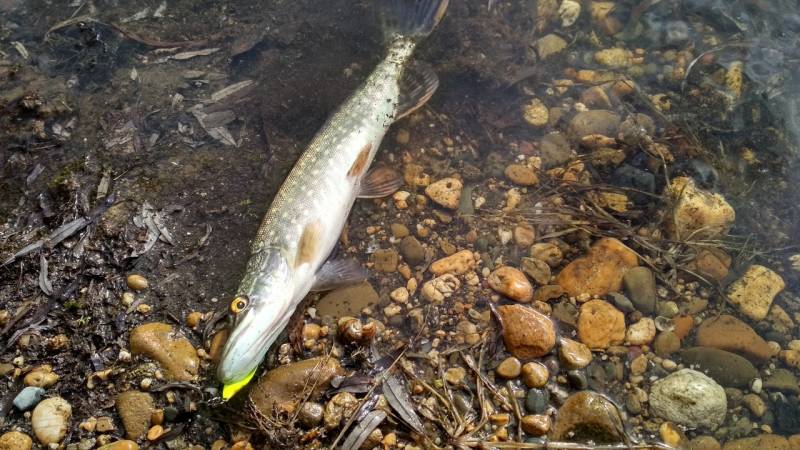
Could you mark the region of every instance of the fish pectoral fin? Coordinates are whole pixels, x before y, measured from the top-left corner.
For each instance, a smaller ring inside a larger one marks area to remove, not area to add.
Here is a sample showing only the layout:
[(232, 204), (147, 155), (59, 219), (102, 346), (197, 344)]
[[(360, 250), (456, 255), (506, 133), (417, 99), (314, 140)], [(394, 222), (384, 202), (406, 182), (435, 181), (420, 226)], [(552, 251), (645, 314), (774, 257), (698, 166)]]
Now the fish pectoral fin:
[(340, 287), (365, 281), (367, 278), (367, 272), (356, 259), (349, 258), (345, 259), (339, 259), (329, 260), (325, 262), (316, 274), (315, 281), (311, 289), (313, 291), (322, 291), (331, 290)]
[(438, 87), (439, 83), (437, 75), (429, 65), (419, 62), (415, 62), (405, 68), (399, 86), (399, 96), (397, 108), (396, 121), (410, 114), (422, 106), (431, 98)]
[(377, 167), (370, 170), (361, 181), (358, 196), (360, 198), (382, 198), (391, 195), (399, 189), (403, 182), (402, 178), (399, 173), (387, 167)]

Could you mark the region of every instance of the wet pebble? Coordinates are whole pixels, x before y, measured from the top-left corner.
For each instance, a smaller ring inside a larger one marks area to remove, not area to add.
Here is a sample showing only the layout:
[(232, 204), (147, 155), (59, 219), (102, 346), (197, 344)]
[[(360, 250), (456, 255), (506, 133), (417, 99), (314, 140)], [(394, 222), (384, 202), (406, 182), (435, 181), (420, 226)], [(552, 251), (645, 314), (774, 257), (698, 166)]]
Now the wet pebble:
[(127, 277), (126, 281), (129, 288), (135, 291), (139, 291), (147, 289), (149, 285), (148, 280), (144, 277), (140, 275), (136, 274), (132, 274)]
[(634, 305), (636, 309), (645, 314), (654, 314), (656, 307), (656, 283), (654, 273), (648, 268), (640, 266), (629, 269), (623, 277), (623, 284), (628, 297)]
[(97, 450), (138, 450), (139, 448), (138, 444), (134, 441), (130, 440), (122, 440), (104, 445)]
[(462, 182), (455, 178), (445, 178), (430, 184), (426, 187), (425, 192), (428, 197), (440, 206), (450, 209), (454, 209), (458, 208), (463, 186)]
[(5, 376), (13, 372), (14, 370), (14, 365), (9, 363), (0, 363), (0, 377)]
[(656, 335), (656, 328), (654, 320), (648, 317), (644, 317), (637, 322), (629, 326), (626, 332), (626, 342), (631, 345), (648, 345), (653, 341)]
[(531, 246), (530, 253), (531, 258), (543, 261), (548, 264), (551, 268), (556, 267), (563, 261), (563, 252), (556, 244), (547, 242), (549, 243), (537, 243)]
[(424, 262), (425, 258), (425, 249), (416, 237), (410, 235), (403, 238), (399, 246), (399, 250), (405, 262), (412, 266), (416, 266)]
[(798, 386), (798, 378), (790, 371), (784, 368), (780, 368), (775, 370), (764, 379), (763, 383), (763, 387), (769, 390), (774, 390), (791, 393), (800, 394), (800, 386)]
[(455, 275), (461, 275), (475, 268), (475, 261), (473, 254), (470, 250), (463, 250), (454, 254), (438, 260), (434, 261), (431, 265), (429, 269), (434, 275), (441, 275), (447, 273)]
[(148, 323), (137, 327), (131, 331), (130, 340), (131, 354), (142, 354), (158, 361), (164, 370), (166, 377), (171, 380), (178, 381), (191, 381), (196, 378), (199, 370), (199, 360), (196, 350), (188, 339), (179, 334), (172, 326), (164, 323)]
[(759, 396), (755, 394), (748, 394), (743, 396), (742, 402), (751, 412), (756, 418), (762, 417), (767, 410), (767, 405), (765, 401)]
[(193, 329), (197, 329), (201, 322), (203, 318), (203, 313), (198, 311), (194, 311), (189, 313), (186, 317), (186, 325)]
[(524, 432), (532, 436), (542, 436), (548, 433), (552, 425), (550, 417), (542, 414), (535, 415), (527, 415), (522, 418), (521, 423), (521, 427)]
[(544, 285), (535, 290), (533, 300), (535, 302), (548, 302), (563, 296), (564, 295), (564, 291), (562, 287), (558, 285)]
[(516, 378), (520, 375), (521, 371), (521, 363), (518, 358), (512, 357), (508, 357), (499, 364), (495, 370), (498, 376), (505, 379), (512, 379)]
[(549, 123), (549, 111), (546, 105), (539, 99), (534, 98), (531, 102), (524, 106), (523, 111), (523, 117), (526, 122), (535, 127), (543, 127)]
[(532, 245), (536, 237), (535, 229), (531, 226), (525, 223), (515, 226), (513, 233), (514, 242), (521, 247), (528, 247)]
[(764, 434), (759, 436), (749, 437), (732, 440), (724, 444), (723, 450), (780, 450), (793, 450), (788, 440), (782, 436), (771, 434)]
[(561, 23), (562, 27), (570, 27), (576, 22), (580, 15), (581, 11), (581, 3), (575, 0), (563, 0), (558, 9), (558, 14), (561, 19)]
[(446, 370), (444, 376), (444, 380), (450, 384), (456, 386), (462, 383), (466, 376), (466, 370), (461, 367), (451, 367)]
[(681, 429), (671, 422), (663, 422), (659, 428), (659, 434), (663, 442), (672, 448), (678, 449), (687, 447), (689, 443), (688, 439)]
[(59, 379), (58, 375), (54, 373), (52, 367), (49, 365), (42, 365), (31, 370), (24, 378), (24, 382), (26, 386), (31, 386), (45, 388), (49, 387), (56, 383)]
[(95, 428), (97, 432), (101, 433), (105, 433), (110, 432), (115, 430), (116, 428), (111, 417), (104, 416), (96, 419)]
[(540, 285), (545, 285), (549, 283), (551, 276), (550, 266), (544, 261), (539, 259), (524, 257), (521, 261), (522, 270), (530, 277)]
[(618, 128), (621, 122), (621, 118), (614, 112), (607, 110), (591, 110), (578, 113), (573, 118), (569, 125), (570, 132), (577, 140), (589, 135), (595, 135), (616, 136)]
[(525, 359), (540, 357), (550, 352), (555, 345), (556, 338), (555, 327), (549, 317), (529, 307), (521, 305), (504, 305), (497, 308), (502, 321), (504, 342), (507, 349), (510, 353), (518, 358)]
[(332, 397), (325, 406), (324, 411), (324, 422), (326, 430), (334, 430), (339, 426), (344, 418), (354, 414), (358, 405), (359, 401), (354, 395), (348, 392), (340, 392)]
[(678, 351), (681, 346), (681, 341), (675, 333), (671, 331), (664, 331), (657, 335), (653, 345), (654, 350), (657, 355), (663, 357), (668, 356)]
[(153, 410), (155, 409), (153, 397), (150, 394), (138, 391), (126, 391), (119, 394), (116, 399), (115, 404), (118, 413), (122, 421), (128, 439), (136, 440), (145, 434), (149, 427)]
[(537, 362), (527, 362), (521, 368), (521, 375), (523, 383), (530, 388), (541, 388), (545, 386), (549, 378), (549, 369), (544, 365)]
[(149, 441), (155, 441), (159, 439), (163, 435), (165, 430), (164, 430), (163, 426), (159, 425), (154, 425), (149, 428), (146, 434), (146, 439)]
[(507, 178), (514, 183), (521, 186), (533, 186), (539, 183), (538, 177), (534, 171), (527, 166), (519, 164), (512, 164), (507, 166), (504, 172)]
[(762, 320), (766, 318), (775, 296), (785, 288), (785, 281), (776, 273), (766, 267), (758, 265), (751, 265), (743, 276), (732, 284), (728, 290), (728, 300), (737, 307), (741, 313), (753, 320)]
[(410, 230), (404, 225), (400, 223), (392, 223), (390, 226), (390, 230), (394, 238), (402, 239), (410, 235)]
[(769, 344), (747, 324), (733, 316), (725, 314), (720, 316), (707, 319), (699, 326), (696, 336), (696, 345), (715, 348), (740, 354), (754, 361), (762, 362), (768, 360), (772, 354)]
[(719, 281), (723, 281), (728, 275), (732, 261), (732, 257), (720, 249), (713, 248), (709, 249), (704, 249), (698, 252), (697, 256), (687, 264), (687, 268), (693, 272), (707, 279)]
[(639, 376), (643, 375), (646, 371), (648, 367), (648, 362), (649, 362), (648, 358), (644, 355), (640, 355), (631, 360), (630, 366), (631, 374), (635, 376)]
[(690, 450), (721, 450), (721, 445), (714, 437), (710, 436), (698, 436), (690, 441)]
[(567, 46), (567, 42), (559, 36), (554, 34), (548, 34), (537, 40), (535, 44), (536, 51), (540, 59), (543, 60), (564, 50)]
[(758, 372), (751, 362), (744, 358), (733, 353), (713, 348), (705, 347), (695, 347), (680, 351), (681, 358), (685, 365), (692, 365), (705, 373), (710, 377), (720, 384), (727, 387), (747, 387), (758, 376)]
[(539, 149), (542, 160), (542, 167), (549, 168), (561, 165), (570, 160), (574, 153), (565, 135), (559, 132), (554, 132), (546, 135), (542, 138), (539, 144)]
[(38, 441), (45, 445), (56, 444), (60, 442), (64, 437), (69, 427), (72, 411), (71, 405), (65, 400), (59, 397), (51, 397), (40, 402), (33, 411), (31, 418), (31, 428)]
[(549, 406), (550, 402), (550, 395), (548, 390), (533, 388), (534, 389), (529, 389), (525, 399), (525, 408), (528, 413), (533, 414), (541, 414), (545, 412)]
[(552, 439), (557, 440), (567, 440), (571, 442), (592, 440), (599, 443), (618, 442), (622, 437), (623, 423), (616, 406), (603, 396), (590, 391), (581, 391), (568, 397), (558, 411), (552, 432)]
[(721, 195), (700, 189), (691, 178), (677, 177), (672, 182), (668, 189), (668, 193), (675, 203), (673, 210), (673, 216), (669, 222), (672, 234), (677, 239), (713, 239), (725, 235), (729, 230), (735, 218), (735, 213), (733, 209)]
[(11, 431), (3, 434), (0, 438), (0, 450), (30, 450), (33, 444), (31, 438), (24, 433), (17, 431)]
[(41, 400), (45, 393), (45, 388), (29, 386), (22, 389), (15, 397), (12, 404), (20, 411), (26, 411), (37, 405)]
[(622, 294), (614, 292), (610, 292), (608, 296), (614, 306), (621, 311), (625, 313), (629, 313), (635, 311), (636, 309), (631, 301), (627, 297)]
[(577, 259), (568, 264), (556, 277), (556, 281), (571, 296), (577, 297), (583, 294), (602, 296), (612, 292), (620, 291), (624, 274), (629, 270), (638, 265), (638, 256), (633, 251), (618, 240), (613, 238), (604, 238), (597, 241), (590, 250), (588, 255)]
[(490, 287), (496, 291), (509, 298), (518, 302), (525, 303), (531, 301), (533, 294), (533, 287), (523, 272), (518, 269), (508, 266), (503, 266), (493, 271), (489, 276), (487, 280)]
[(588, 346), (580, 342), (566, 338), (561, 338), (559, 341), (559, 359), (566, 368), (571, 369), (581, 369), (589, 365), (592, 360), (592, 353)]
[(397, 251), (391, 247), (387, 249), (379, 249), (372, 253), (370, 257), (370, 261), (373, 265), (373, 269), (378, 272), (391, 273), (396, 271), (399, 263), (399, 256)]
[(571, 370), (567, 372), (567, 381), (571, 387), (577, 390), (583, 390), (587, 389), (589, 385), (587, 377), (584, 371), (580, 370)]
[(454, 292), (458, 290), (461, 285), (460, 280), (452, 274), (446, 273), (424, 283), (421, 290), (422, 297), (428, 301), (435, 304), (441, 304), (445, 298), (452, 296)]
[(596, 62), (607, 67), (614, 68), (621, 68), (629, 66), (633, 55), (631, 51), (623, 48), (610, 48), (601, 50), (595, 53), (594, 58)]
[[(336, 358), (322, 357), (317, 357), (280, 366), (267, 372), (259, 378), (254, 387), (250, 390), (249, 397), (257, 409), (265, 414), (270, 413), (275, 410), (293, 413), (301, 400), (308, 399), (312, 400), (328, 387), (332, 378), (336, 375), (342, 375), (344, 371)], [(316, 388), (309, 394), (306, 390), (308, 381), (313, 381)]]
[(727, 401), (724, 389), (712, 379), (700, 372), (690, 369), (683, 369), (653, 383), (649, 397), (651, 408), (654, 414), (666, 420), (687, 426), (713, 430), (723, 423), (727, 410)]
[(590, 349), (605, 349), (612, 345), (617, 345), (623, 342), (626, 334), (625, 321), (624, 315), (612, 305), (602, 300), (590, 300), (581, 306), (578, 318), (578, 334), (580, 341), (587, 345)]

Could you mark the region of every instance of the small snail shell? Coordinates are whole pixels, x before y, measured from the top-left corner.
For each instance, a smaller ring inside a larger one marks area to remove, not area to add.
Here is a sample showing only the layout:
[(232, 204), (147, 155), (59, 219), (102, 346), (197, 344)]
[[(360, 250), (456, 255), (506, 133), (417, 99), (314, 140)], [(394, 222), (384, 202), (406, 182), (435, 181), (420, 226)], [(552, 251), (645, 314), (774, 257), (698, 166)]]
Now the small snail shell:
[(374, 336), (376, 332), (376, 325), (372, 322), (363, 325), (359, 319), (352, 317), (342, 317), (338, 322), (338, 336), (345, 344), (358, 343), (362, 344), (370, 341)]
[(72, 412), (71, 406), (65, 399), (58, 397), (53, 397), (44, 400), (37, 405), (34, 410), (31, 418), (33, 431), (38, 440), (44, 445), (48, 445), (52, 443), (59, 443), (64, 437), (68, 428)]
[(655, 319), (655, 324), (658, 331), (673, 331), (675, 328), (675, 326), (671, 319), (663, 316), (657, 316)]

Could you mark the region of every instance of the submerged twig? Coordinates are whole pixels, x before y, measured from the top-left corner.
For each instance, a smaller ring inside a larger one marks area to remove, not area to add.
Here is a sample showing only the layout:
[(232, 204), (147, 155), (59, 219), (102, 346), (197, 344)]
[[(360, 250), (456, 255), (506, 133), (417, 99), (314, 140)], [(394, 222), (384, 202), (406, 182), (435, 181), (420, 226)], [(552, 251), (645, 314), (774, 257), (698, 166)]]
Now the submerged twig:
[(126, 29), (114, 23), (106, 23), (87, 15), (83, 15), (65, 20), (54, 25), (44, 34), (44, 40), (47, 41), (51, 33), (70, 26), (85, 22), (89, 22), (108, 27), (121, 34), (122, 36), (146, 46), (160, 48), (191, 47), (195, 47), (204, 46), (211, 42), (212, 38), (196, 40), (178, 41), (163, 41), (142, 36)]

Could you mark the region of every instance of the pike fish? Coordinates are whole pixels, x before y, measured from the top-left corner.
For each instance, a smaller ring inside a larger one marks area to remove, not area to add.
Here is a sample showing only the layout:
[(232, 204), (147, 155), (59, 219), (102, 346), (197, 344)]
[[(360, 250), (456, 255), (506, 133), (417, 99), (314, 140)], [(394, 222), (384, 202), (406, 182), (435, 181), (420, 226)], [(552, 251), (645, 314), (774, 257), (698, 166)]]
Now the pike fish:
[(217, 377), (223, 384), (223, 398), (227, 400), (250, 381), (268, 349), (286, 326), (297, 306), (310, 291), (319, 291), (366, 279), (365, 270), (354, 260), (329, 260), (356, 198), (383, 198), (396, 191), (402, 183), (400, 176), (393, 170), (383, 167), (369, 169), (384, 135), (392, 123), (419, 108), (431, 97), (438, 86), (438, 78), (427, 65), (411, 61), (414, 49), (441, 21), (449, 0), (380, 0), (383, 10), (383, 25), (388, 45), (387, 55), (363, 83), (327, 121), (310, 143), (275, 196), (253, 243), (246, 272), (230, 307), (234, 325), (219, 363)]

